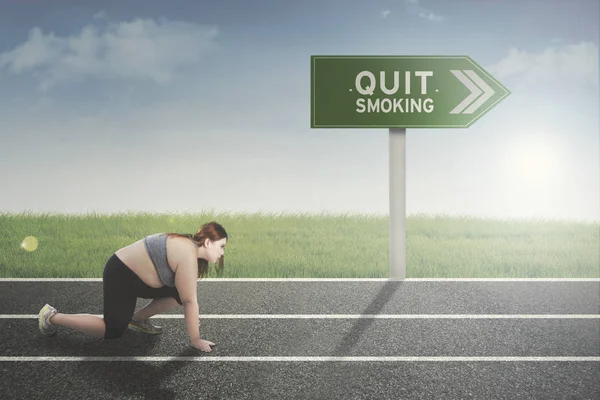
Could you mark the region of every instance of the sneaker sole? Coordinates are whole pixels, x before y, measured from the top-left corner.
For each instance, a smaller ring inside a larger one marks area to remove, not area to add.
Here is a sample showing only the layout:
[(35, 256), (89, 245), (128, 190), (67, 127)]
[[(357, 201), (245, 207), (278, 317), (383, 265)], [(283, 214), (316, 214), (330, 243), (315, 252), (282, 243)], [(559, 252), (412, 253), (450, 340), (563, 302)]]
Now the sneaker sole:
[(41, 333), (47, 336), (53, 336), (57, 333), (57, 329), (55, 329), (51, 331), (44, 330), (44, 320), (43, 322), (45, 310), (48, 309), (49, 305), (46, 305), (40, 310), (39, 315), (39, 329)]
[(139, 332), (153, 335), (157, 335), (162, 333), (162, 331), (159, 332), (149, 331), (134, 325), (129, 324), (128, 327), (130, 329)]

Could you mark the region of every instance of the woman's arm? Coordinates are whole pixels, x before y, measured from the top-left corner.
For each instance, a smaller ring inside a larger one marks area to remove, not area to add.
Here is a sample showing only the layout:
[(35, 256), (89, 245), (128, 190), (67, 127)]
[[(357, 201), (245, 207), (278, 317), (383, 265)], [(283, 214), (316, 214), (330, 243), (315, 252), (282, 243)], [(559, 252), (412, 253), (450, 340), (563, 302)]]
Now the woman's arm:
[(184, 316), (188, 333), (191, 342), (200, 338), (199, 325), (199, 308), (197, 298), (197, 280), (198, 276), (197, 269), (197, 263), (193, 263), (194, 259), (191, 257), (187, 257), (178, 264), (177, 271), (175, 278), (175, 284), (184, 308)]

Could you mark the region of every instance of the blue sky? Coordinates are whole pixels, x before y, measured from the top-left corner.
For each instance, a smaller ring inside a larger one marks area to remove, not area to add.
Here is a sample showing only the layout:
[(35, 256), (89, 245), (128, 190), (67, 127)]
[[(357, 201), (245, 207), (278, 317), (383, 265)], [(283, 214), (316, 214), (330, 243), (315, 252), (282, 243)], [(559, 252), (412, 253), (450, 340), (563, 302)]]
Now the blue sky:
[(408, 129), (407, 134), (407, 213), (600, 221), (600, 165), (598, 65), (599, 6), (597, 1), (398, 0), (394, 1), (130, 1), (126, 2), (7, 0), (0, 2), (0, 161), (0, 212), (54, 212), (67, 213), (137, 211), (164, 212), (196, 212), (205, 209), (239, 212), (336, 212), (388, 214), (388, 131), (384, 129), (310, 129), (310, 56), (335, 54), (442, 55), (468, 55), (511, 91), (511, 95), (467, 129)]

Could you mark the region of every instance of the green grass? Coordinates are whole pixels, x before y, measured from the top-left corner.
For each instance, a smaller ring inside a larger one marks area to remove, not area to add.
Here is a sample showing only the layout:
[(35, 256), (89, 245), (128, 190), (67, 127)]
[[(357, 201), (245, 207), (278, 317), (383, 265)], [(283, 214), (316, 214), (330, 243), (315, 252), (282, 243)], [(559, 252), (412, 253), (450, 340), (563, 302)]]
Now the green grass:
[[(388, 217), (382, 216), (326, 214), (271, 214), (267, 213), (239, 214), (205, 212), (201, 214), (148, 214), (144, 213), (68, 215), (23, 213), (16, 214), (0, 213), (0, 277), (8, 278), (23, 277), (101, 277), (106, 259), (118, 249), (151, 233), (169, 231), (193, 234), (204, 222), (215, 220), (223, 225), (230, 235), (225, 255), (225, 277), (286, 277), (387, 278), (389, 273), (389, 232)], [(595, 223), (537, 220), (494, 220), (417, 215), (407, 217), (407, 277), (462, 278), (538, 278), (547, 277), (600, 278), (600, 225)], [(31, 235), (40, 240), (37, 250), (29, 252), (20, 247), (23, 239)], [(212, 267), (209, 277), (215, 277)]]

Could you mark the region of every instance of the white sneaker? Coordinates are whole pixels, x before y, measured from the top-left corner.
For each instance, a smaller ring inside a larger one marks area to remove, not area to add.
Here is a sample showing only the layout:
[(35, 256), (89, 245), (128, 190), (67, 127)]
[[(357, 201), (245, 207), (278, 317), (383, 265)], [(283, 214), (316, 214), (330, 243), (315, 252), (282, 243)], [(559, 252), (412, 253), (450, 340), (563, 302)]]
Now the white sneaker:
[(47, 304), (39, 311), (39, 328), (41, 332), (45, 335), (49, 336), (53, 336), (57, 331), (57, 327), (52, 325), (49, 320), (53, 315), (57, 314), (57, 310), (53, 307)]

